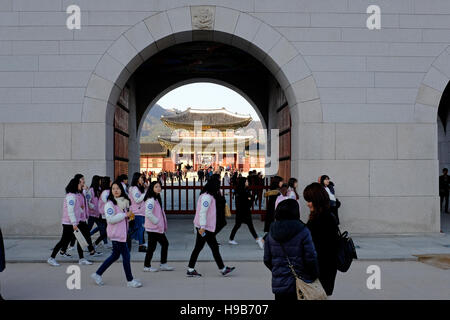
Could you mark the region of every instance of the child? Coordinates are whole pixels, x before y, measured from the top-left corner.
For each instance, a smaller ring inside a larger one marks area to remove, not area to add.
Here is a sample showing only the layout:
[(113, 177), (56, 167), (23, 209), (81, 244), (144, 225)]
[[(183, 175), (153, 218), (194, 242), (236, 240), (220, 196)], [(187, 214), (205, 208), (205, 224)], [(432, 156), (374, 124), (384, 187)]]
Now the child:
[(113, 250), (111, 256), (107, 258), (97, 271), (90, 276), (100, 286), (104, 284), (102, 280), (102, 275), (121, 255), (123, 260), (123, 265), (127, 280), (127, 286), (130, 287), (137, 288), (142, 286), (141, 282), (133, 278), (131, 271), (130, 258), (130, 254), (126, 243), (127, 241), (128, 222), (131, 217), (132, 219), (132, 213), (128, 210), (130, 201), (123, 188), (122, 184), (116, 181), (112, 184), (110, 193), (107, 199), (108, 200), (104, 208), (107, 222), (107, 233), (113, 244)]
[[(169, 244), (165, 234), (167, 230), (167, 221), (165, 213), (162, 207), (160, 194), (161, 190), (161, 184), (157, 181), (153, 181), (150, 185), (144, 197), (145, 205), (145, 229), (148, 235), (148, 246), (145, 258), (144, 267), (143, 271), (148, 272), (157, 272), (159, 269), (163, 271), (171, 271), (175, 269), (167, 265), (167, 257)], [(151, 260), (156, 247), (158, 241), (161, 246), (161, 254), (160, 269), (151, 267)]]

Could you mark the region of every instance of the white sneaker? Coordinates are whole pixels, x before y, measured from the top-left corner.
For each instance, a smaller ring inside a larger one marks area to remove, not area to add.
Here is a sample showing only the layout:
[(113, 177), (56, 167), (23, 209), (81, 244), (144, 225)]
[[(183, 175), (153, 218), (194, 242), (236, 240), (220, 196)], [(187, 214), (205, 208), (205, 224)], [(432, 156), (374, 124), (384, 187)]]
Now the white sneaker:
[(96, 284), (100, 286), (104, 285), (104, 282), (102, 280), (102, 276), (98, 275), (97, 273), (93, 273), (92, 275), (91, 273), (91, 277), (95, 282)]
[(60, 266), (60, 265), (55, 259), (50, 257), (47, 261), (49, 265), (50, 264), (52, 266)]
[(256, 241), (260, 248), (260, 249), (264, 249), (264, 240), (261, 238), (257, 238)]
[(144, 267), (143, 271), (146, 272), (158, 272), (159, 270), (158, 268), (150, 267)]
[(229, 240), (228, 243), (234, 245), (239, 245), (237, 244), (239, 243), (234, 240)]
[(142, 283), (135, 279), (134, 279), (131, 281), (127, 282), (127, 287), (131, 287), (136, 288), (142, 287)]
[(160, 270), (165, 271), (173, 271), (174, 269), (174, 267), (169, 266), (166, 264), (161, 264), (160, 266)]
[(81, 265), (92, 265), (93, 263), (89, 261), (85, 258), (81, 259), (79, 261), (80, 266)]

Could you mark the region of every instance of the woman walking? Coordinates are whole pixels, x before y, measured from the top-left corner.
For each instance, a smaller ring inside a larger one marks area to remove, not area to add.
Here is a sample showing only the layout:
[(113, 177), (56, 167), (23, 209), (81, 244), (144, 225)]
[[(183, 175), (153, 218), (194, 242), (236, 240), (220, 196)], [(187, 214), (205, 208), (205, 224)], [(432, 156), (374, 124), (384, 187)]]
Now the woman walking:
[(337, 254), (338, 232), (338, 228), (336, 220), (330, 209), (330, 200), (328, 194), (320, 183), (313, 183), (304, 188), (303, 196), (310, 211), (309, 219), (307, 223), (308, 229), (310, 230), (318, 258), (319, 268), (319, 279), (327, 295), (331, 295), (333, 292), (337, 268)]
[(205, 185), (198, 199), (194, 221), (194, 225), (197, 231), (195, 247), (192, 252), (188, 266), (187, 277), (202, 276), (194, 269), (198, 256), (207, 242), (213, 254), (214, 259), (218, 267), (221, 274), (225, 276), (232, 272), (236, 268), (225, 266), (224, 264), (219, 251), (219, 246), (217, 242), (215, 233), (216, 225), (216, 202), (214, 196), (220, 189), (220, 182), (216, 179), (210, 179)]
[[(97, 228), (100, 232), (100, 237), (96, 238), (95, 245), (99, 245), (103, 241), (105, 246), (106, 244), (108, 248), (112, 248), (110, 244), (108, 246), (107, 237), (107, 233), (106, 229), (107, 227), (107, 223), (104, 208), (108, 197), (110, 193), (111, 181), (109, 177), (103, 177), (101, 180), (100, 193), (99, 191), (100, 196), (98, 202), (98, 209), (99, 215), (98, 226)], [(90, 231), (92, 236), (97, 230)]]
[(138, 172), (134, 172), (129, 193), (131, 202), (130, 210), (135, 214), (135, 218), (133, 228), (130, 232), (131, 238), (136, 239), (139, 243), (138, 252), (147, 252), (147, 249), (144, 243), (144, 238), (145, 208), (144, 204), (145, 190), (145, 179), (144, 175)]
[(235, 245), (239, 244), (234, 240), (236, 233), (242, 224), (243, 223), (247, 225), (251, 234), (261, 249), (265, 248), (264, 247), (264, 243), (261, 237), (258, 236), (253, 225), (251, 210), (252, 204), (252, 199), (251, 194), (248, 188), (248, 179), (245, 177), (240, 177), (237, 181), (237, 186), (235, 191), (236, 203), (236, 217), (235, 224), (231, 232), (229, 240), (229, 244)]
[(124, 269), (127, 281), (127, 286), (136, 288), (142, 286), (141, 282), (133, 278), (131, 270), (130, 259), (130, 254), (126, 243), (127, 241), (128, 222), (131, 217), (132, 219), (132, 213), (128, 210), (130, 201), (123, 188), (122, 184), (116, 181), (112, 184), (110, 193), (107, 199), (107, 202), (104, 209), (108, 226), (107, 227), (107, 233), (113, 244), (113, 250), (111, 256), (107, 258), (95, 273), (91, 274), (91, 278), (100, 286), (104, 284), (102, 278), (103, 273), (122, 255)]
[[(150, 185), (144, 197), (145, 207), (145, 229), (148, 235), (148, 247), (146, 253), (144, 264), (144, 270), (145, 272), (170, 271), (174, 270), (174, 268), (167, 265), (167, 260), (169, 243), (164, 232), (167, 232), (167, 219), (163, 208), (160, 194), (161, 192), (161, 185), (159, 181), (153, 181)], [(161, 253), (160, 268), (151, 267), (151, 261), (158, 242), (161, 246)]]
[(300, 219), (298, 202), (292, 199), (287, 199), (279, 204), (275, 212), (275, 221), (271, 226), (270, 230), (265, 242), (264, 253), (264, 263), (272, 273), (272, 291), (275, 296), (275, 300), (297, 300), (296, 285), (296, 280), (289, 267), (287, 257), (293, 266), (296, 273), (302, 280), (308, 283), (312, 282), (318, 277), (319, 271), (316, 251), (312, 239), (310, 231)]
[[(60, 250), (67, 247), (71, 240), (74, 232), (79, 229), (80, 221), (85, 210), (81, 207), (85, 204), (80, 201), (80, 197), (77, 195), (82, 191), (82, 186), (79, 179), (72, 178), (66, 187), (66, 196), (63, 203), (63, 207), (62, 224), (63, 230), (61, 238), (54, 248), (50, 258), (46, 261), (52, 266), (61, 266), (55, 259), (58, 252)], [(84, 254), (80, 245), (78, 243), (77, 248), (79, 259), (79, 265), (89, 265), (93, 263), (84, 258)]]
[[(98, 175), (94, 175), (90, 187), (86, 193), (86, 198), (88, 205), (88, 230), (90, 231), (95, 223), (100, 231), (100, 236), (106, 234), (106, 229), (102, 227), (101, 214), (98, 209), (98, 203), (100, 196), (100, 190), (101, 192), (100, 185), (101, 180)], [(95, 241), (95, 246), (97, 246), (100, 242)]]

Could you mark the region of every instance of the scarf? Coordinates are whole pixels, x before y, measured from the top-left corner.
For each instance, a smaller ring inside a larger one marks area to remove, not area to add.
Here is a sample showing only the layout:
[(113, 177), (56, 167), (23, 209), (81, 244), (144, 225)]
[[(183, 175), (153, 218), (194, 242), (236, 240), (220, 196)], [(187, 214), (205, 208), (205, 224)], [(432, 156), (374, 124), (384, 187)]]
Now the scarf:
[(129, 201), (123, 197), (118, 197), (120, 198), (115, 198), (115, 201), (116, 199), (118, 206), (122, 209), (120, 210), (126, 211), (126, 210), (129, 206)]

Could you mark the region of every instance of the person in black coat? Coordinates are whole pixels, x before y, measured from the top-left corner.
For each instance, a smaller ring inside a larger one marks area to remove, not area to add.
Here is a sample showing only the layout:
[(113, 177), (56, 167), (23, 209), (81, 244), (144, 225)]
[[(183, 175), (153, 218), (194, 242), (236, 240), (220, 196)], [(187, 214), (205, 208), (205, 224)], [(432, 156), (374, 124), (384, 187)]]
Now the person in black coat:
[(310, 210), (310, 214), (307, 226), (310, 230), (318, 258), (319, 266), (319, 279), (327, 295), (332, 295), (337, 271), (337, 255), (338, 233), (338, 228), (336, 219), (330, 210), (330, 200), (327, 191), (318, 183), (313, 183), (304, 188), (303, 196)]
[(442, 205), (445, 199), (445, 212), (448, 213), (449, 192), (450, 176), (448, 176), (448, 169), (444, 167), (443, 171), (443, 175), (439, 176), (439, 186), (440, 206), (440, 210), (442, 210)]
[[(3, 239), (2, 233), (0, 227), (0, 272), (2, 272), (4, 271), (6, 266), (5, 259), (5, 253)], [(0, 293), (0, 300), (4, 300), (3, 299)]]
[(309, 230), (299, 217), (299, 205), (297, 201), (292, 199), (288, 199), (280, 202), (275, 213), (275, 222), (272, 223), (268, 236), (266, 238), (264, 252), (264, 264), (272, 271), (272, 291), (275, 295), (275, 300), (297, 300), (296, 285), (296, 280), (289, 267), (286, 255), (287, 255), (297, 275), (304, 281), (310, 283), (317, 279), (319, 272), (317, 256), (313, 241)]
[(279, 176), (274, 176), (271, 180), (270, 189), (269, 191), (265, 193), (266, 203), (266, 214), (264, 218), (264, 232), (269, 232), (271, 223), (274, 221), (275, 206), (276, 200), (280, 193), (279, 189), (280, 189), (283, 183), (283, 178)]
[(246, 177), (239, 177), (237, 181), (237, 186), (235, 191), (236, 207), (236, 212), (235, 225), (232, 230), (229, 239), (229, 243), (234, 245), (238, 244), (234, 239), (236, 233), (242, 224), (247, 224), (250, 232), (262, 250), (264, 248), (264, 244), (262, 238), (258, 237), (253, 224), (251, 211), (252, 203), (252, 196), (248, 188), (248, 181)]
[[(216, 228), (215, 233), (216, 235), (225, 227), (227, 223), (225, 215), (225, 210), (226, 200), (222, 193), (221, 193), (219, 189), (217, 193), (213, 195), (216, 202)], [(211, 177), (213, 178), (220, 182), (220, 176), (219, 174), (215, 174)]]

